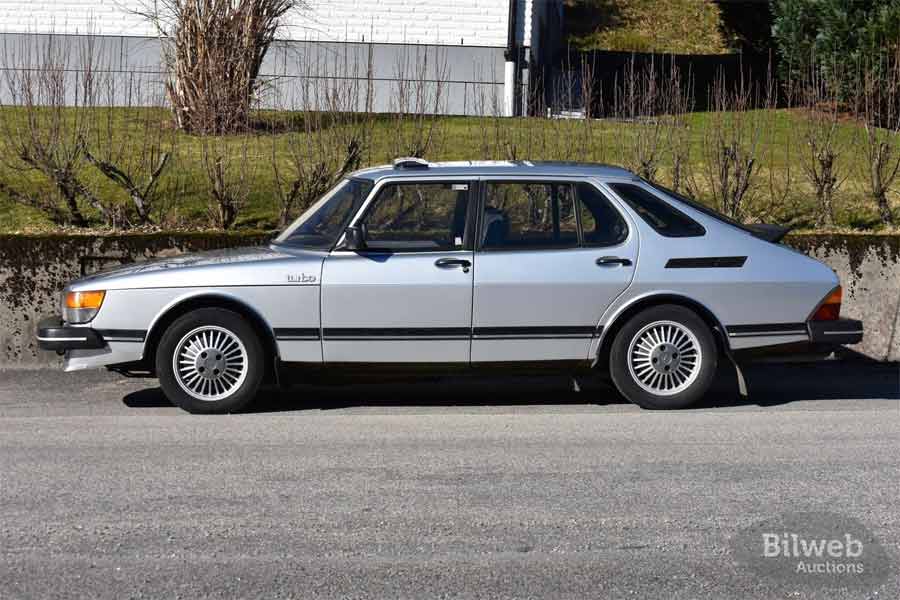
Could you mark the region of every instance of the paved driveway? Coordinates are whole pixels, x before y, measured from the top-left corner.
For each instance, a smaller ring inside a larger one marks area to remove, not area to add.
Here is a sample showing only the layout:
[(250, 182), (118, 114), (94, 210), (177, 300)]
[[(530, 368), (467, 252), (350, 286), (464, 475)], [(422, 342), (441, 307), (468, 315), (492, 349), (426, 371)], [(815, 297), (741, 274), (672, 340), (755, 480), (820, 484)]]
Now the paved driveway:
[(768, 580), (737, 561), (733, 544), (741, 528), (794, 511), (828, 511), (859, 520), (896, 562), (900, 552), (899, 474), (900, 470), (900, 372), (896, 366), (830, 364), (753, 367), (749, 372), (751, 399), (741, 402), (728, 379), (720, 380), (706, 407), (673, 413), (645, 412), (625, 403), (608, 388), (590, 381), (576, 394), (564, 378), (468, 381), (298, 389), (289, 394), (267, 393), (256, 413), (215, 417), (190, 416), (167, 404), (152, 380), (129, 380), (101, 372), (65, 375), (52, 371), (0, 371), (0, 597), (226, 597), (309, 598), (313, 597), (722, 598), (897, 598), (900, 594), (896, 573), (871, 589), (829, 589)]

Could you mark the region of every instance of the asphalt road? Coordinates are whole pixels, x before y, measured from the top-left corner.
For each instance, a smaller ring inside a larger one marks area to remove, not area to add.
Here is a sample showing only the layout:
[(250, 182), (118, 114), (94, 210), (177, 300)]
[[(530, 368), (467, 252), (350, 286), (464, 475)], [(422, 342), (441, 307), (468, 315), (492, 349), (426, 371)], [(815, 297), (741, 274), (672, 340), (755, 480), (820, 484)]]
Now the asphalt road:
[(898, 598), (897, 572), (873, 589), (833, 589), (772, 581), (737, 563), (731, 544), (741, 527), (788, 512), (826, 510), (859, 519), (895, 561), (900, 554), (900, 513), (897, 494), (900, 469), (900, 369), (896, 366), (832, 364), (755, 367), (749, 371), (751, 398), (743, 402), (726, 379), (720, 382), (704, 408), (677, 412), (645, 412), (625, 403), (607, 387), (588, 383), (576, 394), (564, 378), (303, 388), (265, 395), (257, 412), (219, 417), (190, 416), (167, 404), (153, 380), (130, 380), (101, 372), (64, 375), (54, 371), (0, 371), (0, 598), (403, 597), (580, 598)]

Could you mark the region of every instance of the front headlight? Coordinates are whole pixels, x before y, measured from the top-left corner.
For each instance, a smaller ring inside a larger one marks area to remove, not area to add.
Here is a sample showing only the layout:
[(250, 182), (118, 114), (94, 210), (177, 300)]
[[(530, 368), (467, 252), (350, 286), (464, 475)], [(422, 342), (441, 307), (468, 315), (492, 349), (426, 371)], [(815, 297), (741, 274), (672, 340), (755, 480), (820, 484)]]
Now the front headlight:
[(105, 291), (90, 291), (74, 292), (70, 291), (64, 294), (63, 303), (63, 318), (67, 323), (80, 324), (89, 322), (95, 317), (101, 306), (105, 296)]

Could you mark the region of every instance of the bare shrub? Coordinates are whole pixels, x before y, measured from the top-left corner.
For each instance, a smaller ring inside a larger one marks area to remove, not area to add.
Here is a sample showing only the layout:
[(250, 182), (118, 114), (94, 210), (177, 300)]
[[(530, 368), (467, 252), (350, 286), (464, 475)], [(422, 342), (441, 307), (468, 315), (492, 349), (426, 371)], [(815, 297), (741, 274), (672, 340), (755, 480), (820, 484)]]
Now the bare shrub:
[(664, 87), (667, 91), (665, 130), (666, 147), (670, 158), (671, 170), (670, 178), (672, 189), (676, 192), (681, 192), (685, 188), (691, 166), (692, 131), (689, 122), (689, 116), (694, 109), (693, 81), (689, 72), (686, 77), (672, 60)]
[[(80, 37), (74, 57), (61, 38), (52, 34), (21, 42), (15, 46), (4, 43), (3, 54), (5, 93), (9, 104), (0, 123), (6, 178), (1, 187), (13, 200), (41, 210), (57, 223), (69, 222), (80, 227), (86, 227), (90, 222), (82, 207), (85, 203), (97, 210), (108, 223), (115, 224), (116, 212), (104, 205), (82, 180), (84, 157), (82, 139), (89, 131), (91, 124), (90, 112), (97, 102), (97, 72), (96, 39), (91, 36)], [(10, 174), (17, 174), (26, 181), (36, 175), (48, 183), (62, 201), (62, 205), (40, 193), (36, 194), (28, 189), (27, 183), (17, 187)]]
[[(737, 220), (744, 218), (747, 206), (757, 191), (765, 135), (768, 130), (766, 119), (770, 118), (767, 110), (755, 110), (760, 108), (770, 109), (774, 107), (774, 92), (771, 85), (762, 90), (757, 86), (741, 81), (731, 89), (726, 85), (723, 77), (719, 77), (710, 91), (710, 105), (712, 109), (705, 124), (701, 150), (703, 162), (699, 170), (703, 183), (716, 204), (723, 213)], [(693, 182), (694, 194), (700, 186)]]
[(614, 97), (613, 113), (616, 119), (622, 122), (631, 124), (626, 134), (618, 137), (620, 154), (627, 167), (648, 181), (654, 181), (666, 153), (667, 113), (668, 98), (657, 76), (653, 61), (637, 68), (634, 58), (627, 63), (621, 84), (616, 85)]
[[(473, 95), (471, 102), (475, 116), (465, 120), (474, 131), (472, 137), (478, 141), (478, 158), (485, 160), (507, 158), (507, 152), (504, 148), (506, 129), (503, 119), (502, 93), (497, 86), (483, 85), (476, 85), (473, 89)], [(484, 81), (484, 66), (479, 64), (475, 66), (472, 77), (474, 81)]]
[[(292, 111), (284, 115), (287, 129), (291, 129), (299, 120), (299, 131), (290, 131), (282, 139), (276, 135), (270, 136), (271, 160), (279, 203), (279, 224), (284, 228), (300, 210), (305, 209), (347, 175), (361, 166), (364, 157), (369, 150), (373, 124), (372, 107), (372, 47), (368, 46), (365, 57), (345, 49), (342, 55), (322, 58), (317, 54), (314, 60), (306, 56), (299, 85), (299, 105), (292, 101)], [(287, 154), (287, 165), (283, 167), (280, 154), (284, 147)], [(356, 76), (361, 70), (364, 76)]]
[(801, 82), (799, 93), (802, 111), (799, 121), (799, 137), (802, 142), (799, 160), (802, 173), (814, 190), (817, 208), (816, 226), (834, 226), (834, 202), (835, 194), (846, 180), (849, 173), (847, 157), (843, 155), (842, 139), (838, 136), (841, 113), (841, 80), (834, 78), (834, 69), (824, 70), (817, 67), (817, 61), (813, 60), (808, 73)]
[(255, 136), (246, 126), (242, 133), (225, 137), (204, 136), (201, 140), (201, 159), (209, 187), (208, 215), (213, 226), (222, 229), (227, 230), (233, 227), (241, 211), (245, 207), (252, 189), (252, 181), (258, 158), (255, 154)]
[(857, 141), (865, 168), (864, 181), (876, 204), (880, 221), (886, 225), (892, 225), (894, 220), (888, 196), (889, 192), (894, 186), (900, 173), (900, 52), (889, 59), (884, 59), (883, 64), (864, 66), (860, 86), (857, 91), (854, 105), (857, 117), (863, 123)]
[(176, 146), (177, 137), (173, 129), (165, 127), (157, 110), (151, 109), (148, 105), (160, 106), (160, 99), (145, 98), (145, 90), (149, 87), (148, 82), (132, 73), (123, 85), (118, 84), (114, 78), (107, 78), (102, 88), (106, 107), (119, 106), (114, 110), (100, 110), (91, 112), (95, 121), (82, 139), (84, 157), (99, 172), (128, 196), (138, 223), (144, 225), (150, 223), (159, 193), (159, 182), (170, 161)]
[(145, 0), (140, 14), (148, 19), (158, 31), (163, 48), (163, 58), (169, 78), (165, 86), (178, 126), (185, 131), (204, 134), (219, 134), (235, 132), (240, 123), (247, 122), (254, 98), (260, 87), (259, 73), (264, 57), (280, 26), (283, 17), (292, 10), (306, 7), (305, 0)]
[(446, 83), (449, 69), (446, 54), (437, 47), (421, 46), (401, 48), (394, 66), (390, 106), (392, 128), (388, 160), (400, 156), (425, 157), (440, 150), (436, 146), (442, 139), (440, 128), (442, 121), (440, 116), (446, 105)]

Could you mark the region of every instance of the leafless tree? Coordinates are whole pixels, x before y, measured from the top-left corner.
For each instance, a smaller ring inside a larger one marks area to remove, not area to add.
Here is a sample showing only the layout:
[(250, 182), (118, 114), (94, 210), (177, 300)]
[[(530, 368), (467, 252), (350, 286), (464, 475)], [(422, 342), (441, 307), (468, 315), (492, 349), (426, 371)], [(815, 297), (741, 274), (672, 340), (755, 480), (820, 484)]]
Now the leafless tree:
[[(299, 106), (292, 105), (292, 112), (284, 113), (289, 121), (285, 129), (293, 129), (299, 120), (299, 131), (289, 131), (282, 141), (277, 135), (270, 138), (271, 160), (279, 203), (279, 223), (283, 228), (296, 214), (297, 210), (306, 208), (349, 173), (359, 168), (369, 150), (373, 124), (372, 49), (369, 45), (364, 56), (346, 47), (339, 55), (329, 55), (327, 47), (323, 52), (302, 57), (301, 76), (298, 84)], [(282, 165), (281, 149), (287, 147), (287, 165)]]
[[(3, 49), (4, 83), (9, 106), (0, 120), (5, 177), (0, 187), (13, 200), (38, 208), (58, 222), (66, 221), (80, 227), (87, 227), (89, 220), (83, 209), (83, 202), (92, 207), (111, 225), (116, 221), (115, 211), (105, 205), (83, 181), (84, 151), (82, 140), (91, 126), (90, 112), (96, 103), (98, 74), (97, 41), (93, 36), (84, 36), (75, 41), (64, 42), (59, 36), (51, 34), (22, 41), (5, 42)], [(36, 174), (50, 184), (62, 200), (63, 208), (50, 198), (28, 191), (26, 185), (18, 186), (12, 179), (12, 173), (28, 179)], [(68, 44), (77, 44), (75, 53)]]
[(865, 168), (864, 180), (876, 204), (881, 222), (886, 225), (893, 225), (894, 220), (888, 194), (897, 181), (900, 170), (900, 51), (889, 59), (884, 59), (883, 69), (872, 68), (871, 64), (864, 67), (860, 86), (855, 97), (855, 110), (858, 118), (862, 123), (858, 143)]
[(185, 131), (203, 134), (231, 133), (238, 124), (246, 122), (261, 84), (259, 73), (263, 60), (281, 25), (283, 19), (290, 11), (307, 7), (305, 0), (144, 0), (140, 14), (149, 20), (156, 28), (163, 46), (163, 58), (169, 79), (166, 84), (167, 92), (178, 126)]
[(84, 158), (107, 179), (127, 194), (139, 223), (144, 225), (152, 222), (152, 214), (159, 190), (160, 179), (170, 162), (176, 145), (177, 136), (173, 128), (164, 126), (157, 111), (147, 105), (159, 106), (161, 98), (144, 97), (151, 84), (138, 74), (129, 73), (121, 83), (112, 77), (106, 79), (103, 86), (106, 107), (119, 106), (114, 110), (93, 111), (94, 122), (82, 139)]

